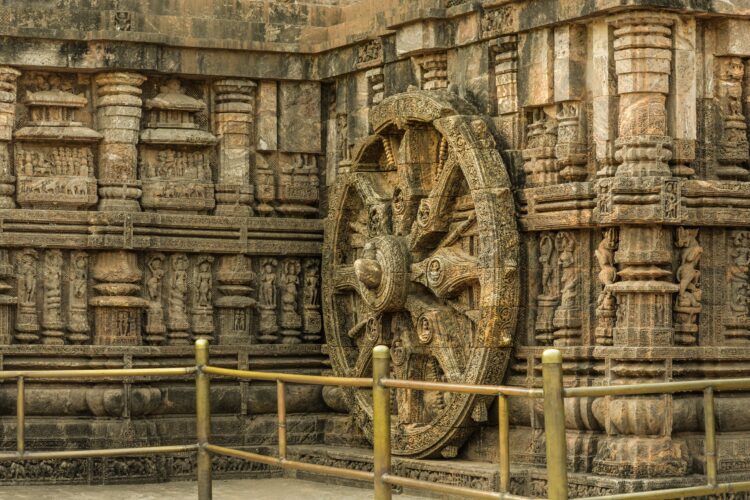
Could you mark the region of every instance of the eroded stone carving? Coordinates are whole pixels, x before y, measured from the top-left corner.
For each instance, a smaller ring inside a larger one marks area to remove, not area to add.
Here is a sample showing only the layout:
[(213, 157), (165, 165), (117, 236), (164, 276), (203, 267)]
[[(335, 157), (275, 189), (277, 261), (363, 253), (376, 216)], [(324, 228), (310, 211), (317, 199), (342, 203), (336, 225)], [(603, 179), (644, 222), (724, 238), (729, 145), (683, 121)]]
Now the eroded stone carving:
[[(334, 370), (338, 375), (362, 376), (369, 372), (371, 347), (382, 342), (392, 347), (394, 377), (453, 381), (484, 380), (503, 369), (508, 358), (502, 353), (510, 346), (517, 299), (517, 241), (508, 191), (502, 177), (489, 174), (489, 164), (495, 169), (502, 165), (487, 127), (481, 119), (456, 112), (466, 106), (450, 93), (411, 92), (387, 98), (369, 113), (374, 131), (389, 129), (389, 134), (370, 137), (353, 156), (352, 170), (335, 188), (328, 222), (330, 229), (324, 253), (324, 310), (327, 315), (327, 335)], [(466, 421), (472, 414), (482, 421), (481, 398), (442, 394), (425, 395), (409, 391), (396, 391), (394, 453), (421, 456), (440, 454), (448, 458), (457, 454), (457, 446), (466, 436)], [(366, 415), (370, 401), (357, 393), (348, 393), (346, 399), (366, 434), (371, 435), (371, 426)], [(498, 358), (486, 359), (480, 346), (495, 346)], [(494, 196), (481, 196), (478, 190), (492, 186)], [(408, 124), (399, 120), (402, 112), (412, 117)], [(489, 251), (491, 238), (502, 248)]]
[(200, 255), (194, 265), (194, 276), (192, 284), (193, 294), (191, 313), (192, 317), (192, 329), (193, 333), (196, 338), (205, 338), (209, 340), (213, 340), (214, 331), (213, 308), (213, 270), (212, 270), (214, 258), (212, 256)]
[(698, 229), (678, 227), (674, 245), (680, 249), (680, 264), (676, 272), (676, 276), (679, 287), (674, 307), (675, 317), (675, 343), (682, 345), (693, 345), (697, 343), (697, 337), (698, 327), (697, 318), (702, 309), (701, 298), (699, 262), (704, 249), (698, 242)]
[(188, 345), (190, 342), (190, 325), (188, 319), (187, 305), (189, 288), (188, 277), (189, 259), (184, 253), (170, 255), (170, 276), (168, 288), (168, 343), (172, 345)]
[(85, 344), (89, 343), (90, 337), (89, 333), (90, 329), (88, 317), (88, 274), (89, 258), (86, 252), (79, 251), (71, 252), (69, 265), (68, 312), (68, 339), (71, 343), (78, 344)]
[(278, 263), (276, 259), (268, 258), (261, 261), (261, 266), (259, 282), (259, 291), (258, 306), (260, 318), (259, 337), (260, 341), (266, 343), (272, 343), (278, 340), (277, 303), (277, 267)]
[(18, 309), (16, 319), (16, 340), (21, 343), (36, 343), (39, 339), (39, 326), (37, 314), (38, 258), (37, 252), (32, 249), (26, 249), (16, 255), (17, 278), (18, 288)]
[(160, 93), (146, 101), (147, 120), (146, 127), (140, 134), (140, 170), (143, 187), (142, 204), (144, 208), (164, 212), (185, 211), (193, 213), (205, 213), (214, 208), (214, 188), (210, 148), (218, 141), (211, 133), (200, 129), (197, 120), (199, 114), (207, 110), (205, 102), (186, 95), (179, 80), (171, 79), (160, 87)]
[(746, 164), (750, 157), (750, 153), (747, 135), (747, 126), (742, 107), (742, 84), (744, 73), (744, 63), (739, 57), (726, 57), (717, 59), (717, 70), (716, 91), (719, 108), (721, 128), (720, 142), (717, 160), (719, 164), (716, 173), (719, 178), (736, 179), (746, 179), (748, 175)]
[(599, 267), (598, 278), (603, 287), (598, 296), (596, 314), (598, 321), (596, 332), (596, 343), (602, 345), (612, 345), (612, 331), (615, 325), (616, 310), (617, 306), (616, 299), (609, 286), (613, 284), (617, 277), (614, 254), (617, 249), (617, 228), (609, 228), (604, 231), (603, 237), (597, 247), (595, 254)]
[(149, 344), (163, 344), (166, 340), (166, 326), (164, 320), (164, 312), (162, 302), (163, 287), (162, 285), (166, 272), (165, 256), (161, 253), (151, 254), (146, 257), (146, 276), (145, 289), (148, 301), (147, 320), (145, 327), (146, 334), (143, 339)]

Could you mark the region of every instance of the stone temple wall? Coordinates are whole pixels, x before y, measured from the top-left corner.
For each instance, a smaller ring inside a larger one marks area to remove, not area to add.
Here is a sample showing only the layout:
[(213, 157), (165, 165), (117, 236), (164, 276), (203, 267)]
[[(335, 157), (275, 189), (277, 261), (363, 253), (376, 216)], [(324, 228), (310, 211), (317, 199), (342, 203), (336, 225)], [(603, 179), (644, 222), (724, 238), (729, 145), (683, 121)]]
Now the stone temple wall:
[[(750, 5), (745, 2), (492, 0), (332, 1), (65, 0), (52, 3), (7, 1), (0, 15), (0, 363), (1, 369), (189, 365), (193, 338), (211, 338), (213, 359), (222, 366), (347, 374), (369, 370), (364, 352), (375, 342), (386, 342), (407, 361), (402, 376), (540, 386), (540, 353), (549, 345), (563, 350), (566, 384), (587, 385), (746, 376), (750, 367), (750, 157), (747, 130), (750, 113)], [(697, 482), (703, 470), (701, 394), (670, 397), (606, 398), (568, 401), (568, 445), (574, 492), (595, 494)], [(188, 443), (192, 433), (190, 381), (114, 384), (28, 383), (29, 448)], [(401, 436), (403, 455), (488, 461), (497, 459), (493, 403), (439, 397), (418, 399), (399, 393), (393, 407), (404, 428), (416, 429), (426, 437)], [(300, 386), (290, 394), (290, 444), (363, 444), (368, 431), (366, 399)], [(175, 456), (0, 465), (3, 482), (160, 480), (191, 475), (191, 458)], [(214, 433), (220, 442), (256, 448), (273, 444), (274, 387), (261, 384), (216, 382)], [(514, 489), (543, 495), (544, 436), (540, 403), (511, 400)], [(750, 475), (750, 425), (745, 394), (717, 396), (719, 473), (733, 478)], [(13, 448), (14, 386), (0, 387), (1, 445)], [(403, 286), (403, 298), (377, 301), (379, 281), (362, 271), (367, 265)], [(485, 481), (451, 465), (440, 476), (455, 483), (493, 485), (494, 475)], [(216, 466), (224, 474), (270, 473), (266, 469), (225, 459)], [(312, 450), (305, 459), (367, 466), (345, 455), (335, 459)], [(488, 343), (473, 342), (482, 330)]]

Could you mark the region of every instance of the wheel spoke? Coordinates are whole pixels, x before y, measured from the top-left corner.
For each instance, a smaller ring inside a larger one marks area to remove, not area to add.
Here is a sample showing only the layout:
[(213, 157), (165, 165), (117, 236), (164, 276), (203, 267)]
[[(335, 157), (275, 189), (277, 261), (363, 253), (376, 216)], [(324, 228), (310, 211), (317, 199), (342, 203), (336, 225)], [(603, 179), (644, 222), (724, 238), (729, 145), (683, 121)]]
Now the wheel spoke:
[(343, 265), (336, 268), (333, 273), (333, 287), (335, 291), (340, 292), (340, 291), (353, 290), (359, 291), (359, 281), (358, 281), (354, 270), (354, 266), (350, 265)]
[(468, 287), (479, 283), (479, 266), (478, 259), (459, 249), (453, 248), (440, 248), (429, 257), (411, 266), (411, 280), (426, 286), (436, 297), (447, 298), (453, 297)]

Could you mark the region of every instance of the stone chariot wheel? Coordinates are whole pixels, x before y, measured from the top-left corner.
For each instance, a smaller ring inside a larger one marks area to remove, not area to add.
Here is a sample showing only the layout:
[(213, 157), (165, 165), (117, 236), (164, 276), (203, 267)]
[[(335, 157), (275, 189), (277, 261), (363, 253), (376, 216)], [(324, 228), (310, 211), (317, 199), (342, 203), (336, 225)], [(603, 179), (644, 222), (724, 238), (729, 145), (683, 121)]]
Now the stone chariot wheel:
[[(370, 377), (373, 346), (383, 343), (391, 348), (393, 377), (470, 384), (500, 384), (508, 362), (519, 299), (518, 256), (519, 240), (508, 176), (486, 122), (464, 101), (449, 92), (412, 91), (388, 98), (369, 112), (374, 134), (358, 145), (353, 155), (351, 172), (340, 174), (331, 197), (324, 252), (324, 302), (327, 342), (336, 376)], [(398, 455), (424, 457), (440, 455), (452, 458), (471, 431), (474, 423), (486, 420), (490, 398), (464, 394), (395, 390), (392, 400), (392, 451)], [(346, 390), (346, 402), (368, 438), (372, 438), (372, 406), (370, 390)]]

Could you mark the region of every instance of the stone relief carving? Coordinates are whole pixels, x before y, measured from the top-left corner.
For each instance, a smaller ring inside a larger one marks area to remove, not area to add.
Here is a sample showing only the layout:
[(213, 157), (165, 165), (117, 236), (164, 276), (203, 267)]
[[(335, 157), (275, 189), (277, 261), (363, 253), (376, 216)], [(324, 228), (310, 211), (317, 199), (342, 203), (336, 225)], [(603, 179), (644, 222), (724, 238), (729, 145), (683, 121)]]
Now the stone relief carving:
[(32, 249), (26, 249), (15, 255), (16, 259), (18, 291), (18, 307), (16, 321), (16, 340), (21, 343), (36, 343), (40, 338), (37, 312), (38, 262), (38, 253)]
[(151, 254), (146, 256), (146, 280), (144, 288), (146, 292), (148, 303), (147, 317), (144, 340), (149, 344), (160, 345), (166, 341), (166, 326), (164, 320), (164, 312), (162, 303), (163, 291), (163, 282), (166, 272), (165, 256), (161, 253)]
[(719, 178), (736, 179), (746, 179), (748, 175), (746, 164), (750, 157), (750, 153), (747, 135), (747, 126), (742, 107), (742, 83), (744, 75), (744, 65), (742, 59), (735, 57), (717, 58), (717, 69), (716, 91), (721, 123), (721, 131), (716, 174)]
[(554, 234), (542, 233), (539, 238), (538, 261), (541, 267), (541, 292), (537, 297), (537, 315), (535, 325), (535, 338), (540, 345), (552, 345), (555, 328), (553, 323), (555, 311), (560, 301), (560, 279), (558, 250), (555, 244)]
[(555, 242), (560, 270), (560, 302), (554, 314), (553, 325), (556, 329), (554, 335), (554, 345), (579, 345), (581, 341), (580, 278), (580, 270), (577, 257), (577, 245), (575, 235), (567, 230), (556, 234)]
[(596, 314), (598, 322), (595, 335), (597, 344), (604, 345), (612, 345), (612, 331), (615, 325), (617, 304), (616, 299), (609, 286), (613, 284), (617, 278), (617, 272), (614, 255), (617, 248), (617, 228), (609, 228), (604, 231), (602, 239), (598, 245), (595, 254), (599, 267), (598, 279), (603, 287), (598, 296)]
[(89, 333), (90, 329), (88, 317), (88, 274), (89, 258), (86, 252), (79, 251), (71, 252), (69, 270), (70, 281), (68, 289), (68, 339), (71, 343), (78, 344), (85, 344), (89, 343), (90, 337)]
[(697, 343), (698, 324), (697, 318), (702, 309), (701, 301), (702, 293), (700, 286), (700, 277), (699, 262), (704, 249), (698, 242), (698, 229), (678, 227), (675, 240), (675, 246), (680, 248), (679, 265), (676, 272), (676, 276), (679, 287), (674, 307), (675, 317), (675, 343), (681, 345), (693, 345)]
[(557, 120), (551, 116), (542, 108), (534, 108), (527, 112), (526, 139), (525, 147), (522, 152), (524, 162), (523, 169), (526, 174), (526, 185), (530, 187), (557, 184), (560, 180), (558, 162), (556, 156), (556, 148), (558, 137), (558, 127)]
[[(371, 347), (380, 343), (392, 346), (394, 376), (401, 378), (460, 381), (488, 376), (488, 370), (503, 369), (508, 358), (501, 353), (511, 345), (510, 330), (515, 322), (514, 301), (518, 300), (517, 242), (507, 186), (496, 177), (486, 177), (488, 165), (503, 165), (486, 125), (480, 120), (454, 111), (464, 105), (451, 93), (433, 94), (417, 91), (386, 98), (369, 113), (374, 131), (396, 126), (393, 135), (371, 136), (352, 156), (352, 171), (338, 184), (332, 197), (323, 267), (324, 276), (323, 299), (327, 322), (326, 334), (335, 374), (359, 377), (369, 373)], [(486, 413), (485, 401), (477, 398), (443, 394), (424, 395), (409, 391), (396, 391), (394, 453), (403, 455), (454, 457), (468, 430), (466, 418), (481, 421)], [(368, 436), (372, 431), (367, 415), (370, 401), (357, 393), (345, 393), (345, 399)], [(491, 360), (477, 358), (475, 347), (492, 345), (501, 357)], [(484, 199), (475, 193), (488, 181), (497, 189), (498, 196)], [(484, 251), (488, 238), (504, 242), (498, 253)], [(407, 123), (398, 121), (402, 112), (413, 118)], [(476, 162), (469, 160), (472, 151), (483, 156)], [(482, 275), (482, 266), (494, 269)]]
[(261, 266), (259, 282), (259, 291), (258, 306), (260, 318), (259, 336), (258, 339), (264, 343), (273, 343), (277, 341), (279, 337), (279, 328), (277, 320), (277, 269), (278, 263), (276, 259), (268, 258), (261, 261)]
[(168, 299), (168, 343), (171, 345), (190, 345), (190, 325), (188, 320), (187, 303), (188, 300), (189, 280), (188, 274), (189, 262), (187, 255), (183, 254), (174, 254), (170, 256), (170, 273)]

